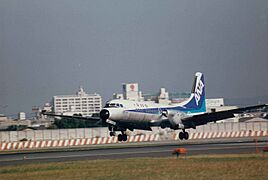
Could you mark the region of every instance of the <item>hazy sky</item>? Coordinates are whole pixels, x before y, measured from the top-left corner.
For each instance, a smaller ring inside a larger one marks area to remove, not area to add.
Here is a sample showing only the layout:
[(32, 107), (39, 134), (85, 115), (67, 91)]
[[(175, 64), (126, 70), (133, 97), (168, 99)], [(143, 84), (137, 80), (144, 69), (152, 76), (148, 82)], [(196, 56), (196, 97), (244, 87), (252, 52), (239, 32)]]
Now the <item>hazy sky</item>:
[(49, 102), (54, 95), (69, 94), (74, 94), (81, 84), (88, 93), (96, 92), (102, 95), (104, 101), (112, 97), (113, 92), (121, 92), (123, 82), (139, 82), (142, 92), (156, 92), (161, 87), (165, 87), (171, 92), (190, 91), (195, 71), (202, 71), (205, 75), (207, 97), (241, 98), (268, 95), (268, 0), (137, 0), (133, 1), (119, 0), (7, 0), (0, 0), (0, 113), (14, 114), (20, 111), (31, 112), (31, 107)]

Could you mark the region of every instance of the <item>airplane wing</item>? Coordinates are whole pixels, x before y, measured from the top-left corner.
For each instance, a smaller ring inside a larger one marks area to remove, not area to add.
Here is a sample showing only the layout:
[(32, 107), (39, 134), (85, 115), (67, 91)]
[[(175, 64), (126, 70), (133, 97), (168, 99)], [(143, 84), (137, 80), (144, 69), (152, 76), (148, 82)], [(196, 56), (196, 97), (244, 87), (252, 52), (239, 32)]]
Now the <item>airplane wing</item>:
[(101, 120), (99, 117), (87, 117), (76, 115), (71, 116), (69, 115), (62, 115), (46, 112), (42, 112), (43, 116), (44, 115), (55, 117), (67, 118), (72, 119), (88, 120), (93, 122), (97, 122)]
[(239, 114), (248, 111), (248, 110), (257, 109), (268, 107), (267, 103), (262, 105), (251, 106), (247, 107), (234, 109), (230, 110), (214, 112), (201, 114), (200, 115), (196, 115), (182, 119), (182, 122), (186, 128), (194, 128), (197, 126), (206, 124), (210, 122), (216, 122), (216, 121), (235, 117), (234, 113), (235, 114)]

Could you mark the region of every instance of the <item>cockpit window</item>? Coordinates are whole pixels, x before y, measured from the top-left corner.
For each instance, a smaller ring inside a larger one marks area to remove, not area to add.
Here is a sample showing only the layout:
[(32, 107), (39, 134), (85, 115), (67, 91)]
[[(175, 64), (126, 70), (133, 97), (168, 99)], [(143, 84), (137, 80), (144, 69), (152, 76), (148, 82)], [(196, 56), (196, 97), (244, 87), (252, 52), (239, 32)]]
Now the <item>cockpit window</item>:
[(106, 108), (119, 108), (124, 106), (122, 104), (114, 103), (108, 103), (103, 107)]

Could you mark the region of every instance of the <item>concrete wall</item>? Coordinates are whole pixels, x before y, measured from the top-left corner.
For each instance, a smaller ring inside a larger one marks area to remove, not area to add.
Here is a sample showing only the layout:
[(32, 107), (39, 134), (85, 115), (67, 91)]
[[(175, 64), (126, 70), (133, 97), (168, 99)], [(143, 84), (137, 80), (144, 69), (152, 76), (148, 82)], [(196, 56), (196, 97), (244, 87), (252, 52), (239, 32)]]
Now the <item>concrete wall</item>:
[[(13, 131), (4, 131), (0, 132), (0, 142), (12, 142), (19, 141), (23, 139), (27, 139), (28, 141), (45, 140), (54, 140), (77, 139), (87, 138), (102, 137), (108, 137), (109, 133), (108, 128), (83, 128), (79, 129), (65, 129), (47, 130)], [(226, 132), (249, 131), (268, 131), (268, 122), (260, 122), (240, 123), (236, 123), (232, 122), (230, 123), (215, 123), (207, 124), (202, 126), (198, 126), (196, 129), (192, 129), (186, 130), (190, 133), (203, 132)], [(168, 128), (164, 129), (158, 128), (153, 128), (153, 131), (146, 131), (136, 130), (133, 132), (128, 132), (128, 135), (147, 134), (160, 134), (165, 139), (170, 139), (170, 137), (174, 131)], [(178, 132), (179, 130), (175, 131)]]

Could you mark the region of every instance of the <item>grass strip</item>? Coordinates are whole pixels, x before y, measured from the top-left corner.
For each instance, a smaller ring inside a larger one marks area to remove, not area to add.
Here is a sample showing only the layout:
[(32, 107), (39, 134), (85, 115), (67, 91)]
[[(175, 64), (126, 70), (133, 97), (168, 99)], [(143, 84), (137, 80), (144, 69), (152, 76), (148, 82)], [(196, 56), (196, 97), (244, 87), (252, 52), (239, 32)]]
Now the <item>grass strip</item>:
[(268, 175), (268, 159), (267, 155), (263, 156), (254, 154), (238, 155), (234, 155), (215, 155), (199, 156), (181, 157), (177, 159), (175, 156), (167, 158), (132, 158), (126, 159), (104, 160), (71, 161), (67, 162), (31, 164), (0, 167), (0, 179), (127, 179), (125, 178), (132, 179), (267, 179)]

